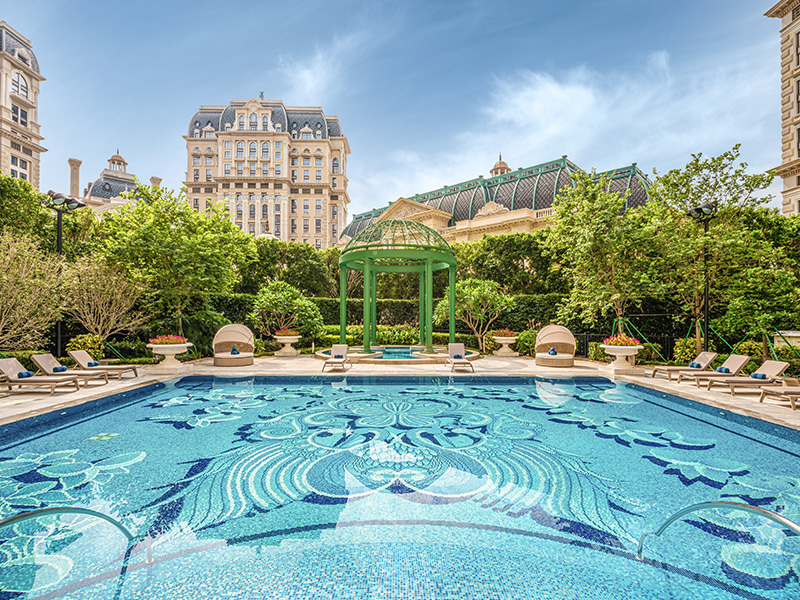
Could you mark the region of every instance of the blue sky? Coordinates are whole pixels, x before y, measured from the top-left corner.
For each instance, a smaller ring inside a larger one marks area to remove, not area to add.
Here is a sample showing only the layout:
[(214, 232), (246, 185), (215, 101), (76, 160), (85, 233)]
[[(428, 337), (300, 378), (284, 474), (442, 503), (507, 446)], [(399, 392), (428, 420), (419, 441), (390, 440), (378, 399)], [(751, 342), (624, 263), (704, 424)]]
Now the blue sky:
[(780, 163), (778, 20), (762, 16), (774, 1), (730, 0), (478, 1), (392, 1), (284, 2), (133, 1), (126, 3), (71, 0), (3, 1), (0, 17), (31, 40), (46, 80), (42, 85), (39, 118), (48, 151), (43, 157), (41, 188), (69, 191), (68, 157), (83, 159), (81, 185), (97, 177), (117, 147), (141, 180), (157, 174), (169, 187), (180, 187), (187, 169), (184, 136), (197, 106), (257, 97), (259, 91), (288, 105), (321, 105), (326, 113), (338, 115), (351, 147), (349, 170), (350, 214), (487, 173), (501, 152), (511, 168), (528, 167), (565, 155), (584, 169), (606, 170), (636, 162), (647, 174), (685, 165), (691, 153), (718, 154), (739, 142), (752, 171), (766, 170)]

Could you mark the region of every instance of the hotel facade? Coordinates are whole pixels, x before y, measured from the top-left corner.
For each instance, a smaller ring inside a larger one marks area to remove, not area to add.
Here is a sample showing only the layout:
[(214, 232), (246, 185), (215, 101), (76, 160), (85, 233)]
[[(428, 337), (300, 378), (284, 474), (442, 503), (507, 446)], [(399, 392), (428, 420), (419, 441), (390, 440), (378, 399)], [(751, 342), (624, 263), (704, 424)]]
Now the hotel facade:
[(286, 107), (281, 100), (232, 100), (228, 106), (201, 106), (190, 121), (186, 137), (187, 165), (185, 184), (188, 202), (197, 212), (220, 202), (228, 208), (232, 221), (248, 234), (271, 236), (281, 240), (308, 243), (320, 249), (336, 246), (347, 219), (347, 157), (350, 151), (348, 142), (342, 131), (337, 117), (325, 115), (320, 107)]

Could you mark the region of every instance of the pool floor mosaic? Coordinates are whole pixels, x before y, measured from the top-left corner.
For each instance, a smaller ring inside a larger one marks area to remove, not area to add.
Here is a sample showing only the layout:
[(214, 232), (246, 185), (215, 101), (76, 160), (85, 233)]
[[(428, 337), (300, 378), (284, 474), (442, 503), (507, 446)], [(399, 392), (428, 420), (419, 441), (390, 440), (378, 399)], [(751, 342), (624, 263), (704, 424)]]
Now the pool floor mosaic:
[(114, 516), (137, 536), (151, 538), (155, 564), (144, 565), (141, 547), (134, 552), (124, 577), (117, 577), (125, 540), (109, 525), (84, 517), (43, 517), (0, 532), (0, 598), (66, 597), (175, 598), (456, 598), (793, 598), (800, 595), (800, 540), (771, 522), (740, 512), (703, 511), (686, 517), (660, 538), (648, 538), (643, 562), (633, 557), (639, 536), (658, 527), (670, 514), (694, 502), (721, 499), (758, 505), (800, 522), (800, 434), (652, 391), (600, 378), (555, 379), (291, 378), (229, 378), (189, 377), (0, 428), (0, 518), (45, 506), (83, 506)]

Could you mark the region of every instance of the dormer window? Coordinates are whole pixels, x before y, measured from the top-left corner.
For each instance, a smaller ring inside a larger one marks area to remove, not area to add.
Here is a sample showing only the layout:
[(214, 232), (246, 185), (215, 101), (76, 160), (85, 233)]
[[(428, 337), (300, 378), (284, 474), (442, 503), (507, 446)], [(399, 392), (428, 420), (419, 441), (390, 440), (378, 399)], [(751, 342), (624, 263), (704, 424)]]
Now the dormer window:
[(240, 115), (238, 119), (238, 130), (243, 131), (244, 129), (244, 115)]
[(257, 131), (258, 129), (258, 117), (256, 113), (251, 113), (249, 117), (249, 130), (252, 131)]
[(268, 131), (269, 127), (268, 126), (269, 119), (267, 115), (264, 115), (262, 119), (262, 125), (263, 131)]
[(276, 132), (280, 132), (282, 131), (282, 127), (281, 124), (276, 124), (275, 126), (275, 130)]
[(107, 182), (105, 182), (102, 187), (103, 190), (109, 192), (111, 191), (111, 185)]
[(12, 81), (11, 86), (12, 92), (16, 93), (24, 98), (28, 98), (28, 85), (26, 80), (22, 74), (15, 72), (12, 76)]

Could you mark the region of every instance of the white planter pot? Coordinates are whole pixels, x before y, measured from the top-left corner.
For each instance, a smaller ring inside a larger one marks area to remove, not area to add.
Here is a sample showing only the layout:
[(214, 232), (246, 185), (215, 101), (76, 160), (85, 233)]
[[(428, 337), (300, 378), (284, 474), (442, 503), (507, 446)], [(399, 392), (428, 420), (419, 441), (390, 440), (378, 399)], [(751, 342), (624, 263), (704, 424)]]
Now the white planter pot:
[(616, 357), (616, 360), (609, 366), (613, 369), (628, 369), (633, 366), (627, 359), (628, 356), (635, 356), (639, 350), (645, 348), (641, 345), (631, 346), (617, 346), (602, 344), (599, 345), (604, 350), (606, 354)]
[(154, 354), (161, 355), (165, 357), (163, 361), (158, 365), (162, 367), (176, 367), (180, 366), (180, 362), (175, 357), (175, 356), (186, 352), (193, 344), (189, 342), (179, 344), (147, 344), (147, 347), (151, 349)]
[(493, 336), (493, 340), (497, 343), (501, 345), (501, 348), (495, 352), (495, 355), (502, 356), (518, 356), (519, 352), (515, 352), (510, 349), (510, 345), (516, 342), (518, 338), (515, 336), (504, 337), (500, 336)]
[(296, 356), (300, 354), (300, 351), (293, 348), (291, 344), (298, 342), (302, 337), (298, 335), (296, 336), (275, 336), (276, 341), (284, 345), (283, 347), (275, 353), (275, 356)]

